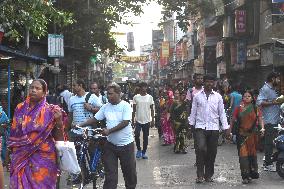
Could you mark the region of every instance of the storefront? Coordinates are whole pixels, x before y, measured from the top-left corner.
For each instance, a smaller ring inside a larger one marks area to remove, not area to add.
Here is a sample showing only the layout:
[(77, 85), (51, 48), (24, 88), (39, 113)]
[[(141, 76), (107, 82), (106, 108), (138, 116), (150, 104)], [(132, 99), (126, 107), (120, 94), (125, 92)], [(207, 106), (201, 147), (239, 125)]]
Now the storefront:
[(24, 97), (27, 92), (27, 87), (26, 87), (29, 82), (31, 78), (35, 78), (44, 67), (39, 64), (45, 63), (47, 59), (43, 59), (35, 56), (29, 55), (24, 54), (23, 52), (14, 50), (6, 46), (0, 45), (0, 96), (1, 104), (6, 112), (9, 118), (11, 118), (13, 114), (13, 111), (17, 103), (23, 100)]

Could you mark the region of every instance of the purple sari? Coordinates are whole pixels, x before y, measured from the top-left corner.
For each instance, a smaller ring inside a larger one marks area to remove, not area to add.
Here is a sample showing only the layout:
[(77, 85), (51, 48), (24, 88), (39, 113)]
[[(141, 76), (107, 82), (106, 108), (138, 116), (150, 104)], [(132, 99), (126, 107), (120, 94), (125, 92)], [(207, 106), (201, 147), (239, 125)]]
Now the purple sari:
[(10, 189), (56, 189), (56, 182), (58, 171), (55, 143), (54, 139), (52, 135), (52, 131), (55, 125), (53, 110), (55, 106), (47, 104), (45, 98), (32, 108), (29, 107), (29, 97), (27, 100), (17, 106), (14, 116), (9, 139), (8, 146), (11, 150), (11, 160), (10, 183)]

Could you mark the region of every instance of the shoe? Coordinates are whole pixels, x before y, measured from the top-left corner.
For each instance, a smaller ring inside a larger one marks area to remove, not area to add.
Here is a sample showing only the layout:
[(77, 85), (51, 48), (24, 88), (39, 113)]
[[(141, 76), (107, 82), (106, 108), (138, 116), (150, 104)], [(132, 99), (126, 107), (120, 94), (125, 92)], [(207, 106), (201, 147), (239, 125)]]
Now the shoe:
[(267, 165), (263, 167), (264, 172), (265, 171), (276, 172), (276, 168), (273, 164), (271, 165)]
[(148, 156), (144, 153), (142, 153), (142, 158), (144, 159), (148, 159)]
[(183, 150), (179, 153), (186, 154), (187, 154), (187, 151), (185, 150)]
[(136, 156), (137, 160), (138, 159), (142, 158), (142, 151), (137, 151)]
[(204, 182), (204, 178), (203, 177), (199, 177), (197, 178), (196, 179), (196, 183), (199, 184)]

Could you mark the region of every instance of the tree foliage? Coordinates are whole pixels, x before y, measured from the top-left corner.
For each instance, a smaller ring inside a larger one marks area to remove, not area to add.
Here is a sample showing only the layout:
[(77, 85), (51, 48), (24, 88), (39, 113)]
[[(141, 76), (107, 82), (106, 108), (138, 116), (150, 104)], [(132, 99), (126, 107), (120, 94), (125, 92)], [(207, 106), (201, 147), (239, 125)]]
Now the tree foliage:
[(194, 19), (199, 16), (206, 17), (215, 13), (215, 6), (213, 2), (215, 0), (156, 0), (158, 3), (164, 7), (163, 15), (163, 19), (165, 20), (173, 15), (173, 13), (176, 13), (176, 18), (178, 21), (179, 27), (183, 29), (184, 30), (186, 30), (189, 22), (188, 21), (192, 19)]
[(142, 7), (143, 4), (147, 3), (147, 0), (79, 0), (63, 0), (58, 5), (66, 10), (74, 13), (74, 18), (77, 21), (68, 27), (63, 31), (70, 45), (78, 47), (89, 48), (98, 47), (103, 51), (109, 49), (111, 53), (115, 53), (118, 48), (115, 40), (111, 33), (112, 26), (113, 28), (117, 23), (131, 24), (125, 19), (129, 13), (134, 13), (136, 16), (143, 12)]
[(2, 26), (6, 32), (6, 36), (17, 40), (18, 42), (22, 38), (27, 30), (29, 30), (32, 36), (39, 38), (46, 35), (49, 23), (52, 22), (62, 26), (65, 26), (73, 22), (71, 13), (65, 12), (55, 8), (53, 6), (49, 1), (37, 0), (4, 0), (0, 5), (0, 23), (2, 23)]

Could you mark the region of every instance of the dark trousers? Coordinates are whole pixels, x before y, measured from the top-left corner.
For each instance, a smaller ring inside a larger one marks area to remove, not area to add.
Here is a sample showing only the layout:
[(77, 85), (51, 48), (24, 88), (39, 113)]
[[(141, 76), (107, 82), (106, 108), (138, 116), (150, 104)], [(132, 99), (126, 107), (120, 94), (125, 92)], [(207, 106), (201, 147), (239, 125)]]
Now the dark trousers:
[(125, 146), (116, 146), (108, 142), (105, 143), (104, 149), (103, 158), (105, 174), (105, 180), (103, 188), (106, 189), (115, 189), (117, 188), (118, 180), (118, 159), (120, 160), (120, 164), (123, 175), (125, 182), (125, 188), (128, 189), (135, 189), (136, 187), (137, 181), (136, 162), (134, 154), (134, 144), (133, 142)]
[(136, 146), (138, 151), (141, 151), (140, 140), (140, 133), (142, 129), (143, 135), (143, 148), (142, 153), (146, 153), (148, 144), (149, 131), (150, 123), (142, 124), (141, 124), (137, 122), (135, 128), (135, 133), (134, 131), (135, 136), (135, 140)]
[(213, 176), (214, 172), (214, 165), (217, 152), (218, 140), (219, 135), (219, 131), (208, 131), (201, 129), (195, 129), (195, 136), (196, 150), (195, 148), (196, 154), (197, 173), (197, 177), (211, 178)]
[(278, 124), (266, 124), (265, 126), (264, 143), (265, 158), (265, 162), (264, 160), (265, 165), (271, 165), (273, 163), (271, 157), (273, 153), (273, 149), (274, 145), (273, 146), (273, 141), (276, 137), (278, 132), (277, 131), (277, 130), (273, 128), (278, 126), (276, 125)]

